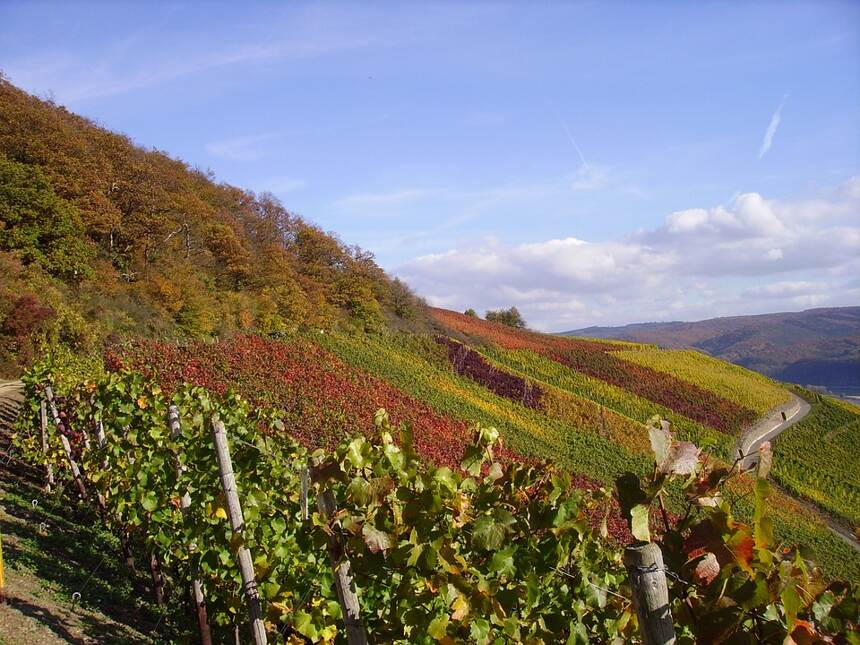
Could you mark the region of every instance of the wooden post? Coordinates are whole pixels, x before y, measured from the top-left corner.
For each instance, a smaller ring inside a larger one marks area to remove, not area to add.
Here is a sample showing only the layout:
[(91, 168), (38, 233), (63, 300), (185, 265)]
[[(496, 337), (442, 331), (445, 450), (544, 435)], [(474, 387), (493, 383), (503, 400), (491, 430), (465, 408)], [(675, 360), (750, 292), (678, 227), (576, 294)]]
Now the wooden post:
[(602, 405), (600, 405), (601, 430), (601, 437), (607, 437), (607, 431), (605, 415), (605, 407)]
[(163, 606), (165, 603), (164, 581), (160, 566), (159, 560), (155, 551), (151, 551), (150, 554), (149, 565), (153, 586), (153, 592), (157, 605)]
[(671, 610), (669, 604), (668, 591), (662, 555), (658, 544), (650, 542), (640, 542), (626, 547), (623, 558), (630, 578), (634, 605), (637, 611), (643, 645), (673, 645), (676, 641)]
[[(200, 579), (195, 575), (192, 579), (191, 594), (197, 616), (201, 645), (212, 645), (211, 631), (209, 626), (207, 609)], [(177, 406), (171, 404), (168, 411), (168, 422), (172, 437), (175, 441), (181, 434), (181, 428), (179, 411)], [(180, 499), (180, 506), (183, 517), (187, 516), (191, 503), (190, 496), (186, 491)], [(182, 467), (177, 457), (175, 464), (177, 478), (181, 476)]]
[[(243, 535), (245, 527), (228, 445), (226, 431), (221, 420), (213, 419), (213, 438), (220, 474), (222, 486), (228, 507), (228, 514), (233, 534), (239, 537)], [(262, 618), (259, 595), (250, 552), (243, 542), (238, 551), (238, 556), (240, 571), (243, 583), (252, 634), (255, 645), (267, 645), (267, 638)]]
[(137, 573), (133, 552), (131, 548), (129, 531), (127, 527), (120, 529), (120, 540), (125, 564), (132, 573)]
[(301, 488), (300, 499), (301, 514), (303, 520), (308, 520), (310, 517), (308, 501), (309, 488), (310, 472), (309, 468), (304, 468), (301, 473), (300, 484)]
[[(327, 548), (331, 565), (334, 571), (336, 592), (342, 608), (347, 635), (348, 645), (367, 645), (367, 640), (360, 614), (360, 608), (349, 559), (346, 555), (340, 536), (336, 532), (329, 535)], [(336, 514), (336, 506), (332, 491), (324, 490), (317, 495), (318, 509), (323, 518), (328, 520)]]
[(3, 557), (2, 540), (2, 531), (0, 531), (0, 605), (6, 604), (5, 585), (5, 574)]
[(73, 457), (68, 439), (63, 433), (63, 425), (58, 412), (51, 386), (45, 386), (45, 392), (54, 423), (57, 428), (66, 458), (69, 463), (74, 479), (82, 498), (87, 499), (87, 491), (79, 468)]
[(46, 475), (46, 491), (51, 492), (54, 482), (53, 467), (49, 460), (47, 438), (47, 408), (45, 400), (42, 398), (40, 401), (40, 425), (41, 447), (43, 455), (46, 461), (45, 465)]

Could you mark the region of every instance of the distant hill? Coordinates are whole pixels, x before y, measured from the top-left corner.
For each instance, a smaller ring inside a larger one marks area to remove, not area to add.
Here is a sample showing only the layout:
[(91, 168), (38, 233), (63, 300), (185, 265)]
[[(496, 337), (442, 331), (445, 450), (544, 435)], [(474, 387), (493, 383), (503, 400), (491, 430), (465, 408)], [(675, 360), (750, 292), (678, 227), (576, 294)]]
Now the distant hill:
[(640, 323), (617, 327), (592, 327), (564, 332), (560, 335), (623, 340), (676, 348), (695, 348), (714, 356), (760, 372), (777, 379), (804, 385), (821, 386), (835, 393), (846, 394), (860, 394), (860, 307), (810, 309), (805, 311), (718, 318), (695, 322)]

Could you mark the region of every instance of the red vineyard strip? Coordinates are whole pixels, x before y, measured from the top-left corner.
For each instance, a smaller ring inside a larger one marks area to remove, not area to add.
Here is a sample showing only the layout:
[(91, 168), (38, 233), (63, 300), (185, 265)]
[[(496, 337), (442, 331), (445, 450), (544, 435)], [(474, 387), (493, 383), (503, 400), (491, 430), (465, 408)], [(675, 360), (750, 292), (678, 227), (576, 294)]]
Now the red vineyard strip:
[(541, 398), (543, 393), (539, 386), (530, 383), (525, 379), (498, 369), (486, 361), (479, 353), (456, 341), (444, 336), (437, 336), (436, 341), (448, 349), (448, 358), (456, 372), (473, 380), (483, 385), (498, 395), (519, 403), (526, 407), (537, 409), (541, 409)]
[(466, 423), (441, 416), (428, 406), (408, 396), (385, 381), (347, 366), (334, 356), (308, 340), (296, 339), (287, 343), (254, 336), (237, 335), (228, 340), (212, 344), (194, 343), (182, 347), (173, 344), (139, 341), (108, 354), (107, 363), (110, 369), (125, 367), (134, 368), (155, 379), (168, 393), (183, 382), (205, 387), (220, 394), (232, 389), (254, 403), (284, 410), (287, 415), (284, 420), (291, 434), (308, 446), (332, 448), (346, 435), (357, 430), (372, 433), (374, 412), (384, 407), (395, 424), (405, 423), (413, 427), (415, 447), (422, 456), (439, 464), (454, 466), (459, 464), (470, 434)]
[(542, 334), (519, 330), (447, 310), (432, 308), (431, 315), (443, 326), (471, 337), (476, 337), (508, 349), (533, 351), (590, 376), (597, 378), (661, 405), (698, 422), (729, 434), (737, 434), (746, 426), (754, 422), (757, 417), (756, 413), (723, 398), (709, 391), (664, 373), (617, 358), (611, 352), (613, 346), (609, 344)]

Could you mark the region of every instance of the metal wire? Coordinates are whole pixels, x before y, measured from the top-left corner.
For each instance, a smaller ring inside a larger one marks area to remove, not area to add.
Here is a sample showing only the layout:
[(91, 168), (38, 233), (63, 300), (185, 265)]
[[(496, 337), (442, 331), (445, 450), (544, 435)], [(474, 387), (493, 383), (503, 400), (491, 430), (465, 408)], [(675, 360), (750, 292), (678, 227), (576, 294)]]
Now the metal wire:
[[(600, 586), (593, 583), (587, 580), (582, 579), (582, 581), (594, 588), (600, 590), (617, 597), (630, 602), (630, 598), (629, 598), (611, 590)], [(579, 578), (564, 570), (556, 566), (555, 571), (571, 578), (571, 579), (578, 580)]]
[(653, 573), (662, 571), (667, 576), (679, 582), (688, 586), (692, 586), (693, 583), (683, 579), (677, 574), (666, 567), (660, 568), (653, 565), (646, 567), (636, 565), (628, 567), (628, 571), (635, 571), (639, 573)]
[[(103, 555), (100, 561), (96, 567), (90, 572), (80, 589), (76, 592), (79, 597), (78, 600), (82, 599), (82, 593), (93, 576), (98, 570), (104, 562), (107, 556)], [(74, 605), (77, 601), (74, 600), (74, 593), (73, 595), (73, 603)]]

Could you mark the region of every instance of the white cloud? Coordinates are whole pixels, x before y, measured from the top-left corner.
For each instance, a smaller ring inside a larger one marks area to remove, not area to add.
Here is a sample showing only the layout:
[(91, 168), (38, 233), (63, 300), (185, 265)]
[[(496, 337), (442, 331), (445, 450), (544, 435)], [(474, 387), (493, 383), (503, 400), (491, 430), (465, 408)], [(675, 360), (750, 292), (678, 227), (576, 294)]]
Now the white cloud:
[(781, 122), (781, 113), (788, 97), (786, 94), (773, 114), (767, 129), (764, 135), (762, 143), (757, 158), (762, 159), (772, 146), (773, 140)]
[(540, 329), (555, 330), (598, 324), (615, 324), (645, 320), (694, 319), (736, 313), (759, 313), (763, 307), (773, 311), (826, 304), (851, 304), (860, 301), (860, 285), (854, 276), (860, 273), (860, 195), (855, 195), (853, 181), (816, 199), (792, 201), (768, 199), (757, 193), (738, 194), (729, 205), (684, 210), (669, 214), (661, 226), (612, 241), (593, 242), (573, 237), (510, 245), (493, 238), (479, 239), (442, 252), (418, 257), (395, 271), (432, 302), (461, 310), (470, 306), (480, 310), (516, 304), (532, 325)]
[(808, 281), (782, 281), (749, 288), (743, 291), (742, 296), (752, 298), (777, 298), (818, 295), (827, 292), (832, 286), (827, 283)]
[(240, 161), (245, 162), (258, 160), (265, 154), (260, 144), (276, 138), (276, 133), (269, 132), (226, 139), (207, 143), (204, 147), (208, 153), (217, 158), (232, 161)]

